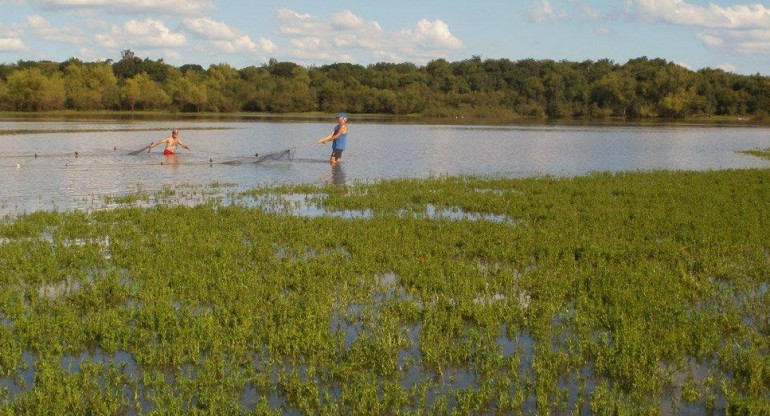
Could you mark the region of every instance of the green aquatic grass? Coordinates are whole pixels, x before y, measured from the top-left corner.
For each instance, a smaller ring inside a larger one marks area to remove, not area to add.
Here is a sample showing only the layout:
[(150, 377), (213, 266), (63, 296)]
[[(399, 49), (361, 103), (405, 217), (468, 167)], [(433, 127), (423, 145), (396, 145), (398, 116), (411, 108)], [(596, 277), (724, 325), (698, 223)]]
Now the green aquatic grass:
[[(507, 179), (464, 177), (396, 180), (350, 186), (261, 188), (240, 196), (245, 203), (224, 204), (136, 206), (137, 200), (125, 197), (123, 207), (92, 212), (34, 213), (0, 223), (0, 351), (0, 414), (68, 413), (347, 414), (673, 414), (683, 410), (697, 413), (760, 414), (770, 412), (770, 185), (770, 169), (709, 172), (600, 173), (578, 178)], [(152, 197), (167, 202), (184, 192), (163, 189)], [(312, 204), (321, 212), (310, 216), (291, 215), (305, 204)], [(66, 364), (86, 354), (78, 368)], [(356, 218), (335, 214), (365, 212)]]
[(770, 159), (770, 148), (765, 148), (767, 149), (754, 149), (742, 151), (739, 153), (742, 153), (751, 155), (767, 159)]

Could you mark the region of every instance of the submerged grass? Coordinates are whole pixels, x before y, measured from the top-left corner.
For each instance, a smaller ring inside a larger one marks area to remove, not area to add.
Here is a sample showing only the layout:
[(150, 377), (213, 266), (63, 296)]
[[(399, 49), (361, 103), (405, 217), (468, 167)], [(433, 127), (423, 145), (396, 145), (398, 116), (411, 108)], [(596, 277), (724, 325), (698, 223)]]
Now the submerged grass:
[[(243, 196), (277, 201), (282, 196), (302, 195), (328, 215), (292, 216), (292, 203), (280, 210), (240, 205), (135, 207), (146, 195), (108, 202), (130, 206), (97, 212), (33, 213), (0, 223), (0, 378), (2, 414), (280, 413), (317, 414), (671, 414), (684, 413), (768, 414), (770, 405), (770, 170), (597, 174), (576, 178), (499, 179), (459, 177), (388, 181), (344, 187), (287, 187), (255, 190)], [(367, 212), (366, 216), (344, 217), (338, 212)], [(455, 217), (434, 214), (445, 211), (465, 214)], [(154, 198), (174, 198), (169, 189)]]

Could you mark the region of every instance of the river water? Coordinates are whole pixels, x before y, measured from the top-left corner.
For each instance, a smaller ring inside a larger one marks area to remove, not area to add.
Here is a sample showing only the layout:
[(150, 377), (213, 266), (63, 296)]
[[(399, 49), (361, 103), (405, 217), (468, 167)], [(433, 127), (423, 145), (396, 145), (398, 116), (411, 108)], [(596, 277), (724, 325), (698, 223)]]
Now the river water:
[[(701, 170), (768, 167), (770, 162), (736, 151), (770, 147), (770, 127), (741, 125), (652, 125), (648, 124), (596, 125), (551, 124), (527, 125), (453, 125), (351, 121), (347, 148), (338, 167), (329, 166), (330, 145), (316, 145), (315, 141), (332, 131), (334, 120), (277, 121), (266, 119), (183, 119), (179, 120), (71, 119), (50, 120), (7, 117), (0, 120), (0, 215), (16, 214), (42, 210), (90, 209), (109, 196), (119, 196), (138, 192), (201, 186), (229, 192), (282, 184), (346, 184), (392, 178), (469, 174), (500, 177), (559, 176), (583, 175), (594, 171)], [(126, 155), (154, 140), (168, 136), (173, 128), (180, 128), (180, 138), (192, 148), (191, 152), (181, 149), (176, 157), (164, 157), (160, 146), (150, 154)], [(296, 147), (295, 160), (252, 163), (254, 153), (262, 154)], [(239, 164), (223, 164), (229, 161), (243, 162)]]

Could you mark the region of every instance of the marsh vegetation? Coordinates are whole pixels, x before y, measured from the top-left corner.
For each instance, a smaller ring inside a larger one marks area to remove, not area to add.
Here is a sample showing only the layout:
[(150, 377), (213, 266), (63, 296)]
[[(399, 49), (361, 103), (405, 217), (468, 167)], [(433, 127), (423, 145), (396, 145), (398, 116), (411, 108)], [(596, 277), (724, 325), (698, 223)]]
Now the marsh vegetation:
[[(761, 414), (770, 412), (770, 169), (697, 172), (604, 173), (572, 178), (499, 179), (469, 176), (389, 180), (345, 186), (294, 186), (262, 188), (231, 195), (228, 205), (215, 200), (189, 207), (173, 203), (174, 189), (106, 200), (116, 208), (86, 212), (39, 212), (6, 219), (0, 225), (0, 401), (2, 414), (177, 414), (506, 414)], [(167, 202), (142, 206), (151, 197)]]

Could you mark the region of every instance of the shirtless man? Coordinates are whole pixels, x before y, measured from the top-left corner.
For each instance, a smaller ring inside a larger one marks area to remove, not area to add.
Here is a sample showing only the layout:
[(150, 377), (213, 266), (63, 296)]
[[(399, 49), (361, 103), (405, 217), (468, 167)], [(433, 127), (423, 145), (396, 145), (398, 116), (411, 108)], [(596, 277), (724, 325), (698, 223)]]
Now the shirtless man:
[(161, 139), (149, 144), (147, 152), (149, 153), (152, 148), (157, 146), (163, 143), (166, 143), (165, 148), (163, 154), (167, 156), (172, 155), (176, 152), (177, 146), (180, 146), (189, 151), (191, 149), (178, 138), (178, 129), (173, 129), (171, 136)]

